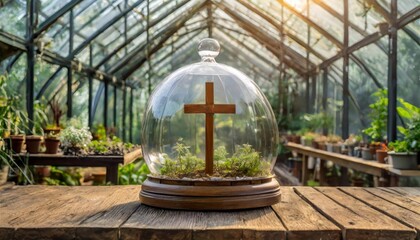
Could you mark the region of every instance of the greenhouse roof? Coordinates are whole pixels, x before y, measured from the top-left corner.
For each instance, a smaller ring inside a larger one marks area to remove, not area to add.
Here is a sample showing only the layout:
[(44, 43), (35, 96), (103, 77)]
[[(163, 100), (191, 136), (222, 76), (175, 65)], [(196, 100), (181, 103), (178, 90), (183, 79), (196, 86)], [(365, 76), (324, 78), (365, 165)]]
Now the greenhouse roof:
[[(25, 41), (28, 37), (28, 14), (33, 13), (32, 37), (36, 44), (36, 48), (44, 60), (61, 65), (55, 72), (60, 72), (62, 67), (70, 65), (77, 70), (95, 73), (98, 78), (108, 78), (114, 82), (124, 82), (127, 86), (138, 87), (146, 84), (146, 79), (152, 83), (158, 82), (173, 69), (189, 62), (197, 61), (195, 46), (200, 38), (211, 36), (220, 40), (226, 59), (236, 59), (238, 64), (244, 65), (248, 70), (266, 81), (281, 70), (281, 62), (285, 63), (285, 68), (303, 77), (331, 65), (338, 72), (343, 70), (332, 63), (341, 58), (344, 48), (349, 53), (351, 58), (369, 75), (373, 75), (365, 62), (354, 52), (372, 42), (376, 51), (383, 51), (386, 55), (387, 43), (381, 40), (388, 32), (387, 26), (391, 23), (390, 0), (351, 1), (348, 11), (349, 43), (344, 42), (345, 15), (343, 1), (327, 0), (273, 0), (269, 1), (255, 0), (178, 0), (174, 1), (164, 0), (110, 0), (104, 1), (84, 0), (51, 0), (29, 1), (20, 0), (10, 1), (1, 1), (0, 18), (9, 20), (1, 22), (0, 41), (10, 43), (19, 49), (25, 51)], [(419, 45), (419, 1), (415, 0), (398, 1), (398, 26)], [(177, 58), (167, 58), (171, 55)]]
[[(420, 0), (180, 0), (0, 0), (0, 73), (13, 80), (12, 88), (26, 99), (24, 103), (32, 120), (34, 109), (34, 100), (58, 100), (61, 106), (66, 108), (67, 117), (82, 115), (88, 120), (89, 126), (99, 122), (125, 129), (128, 123), (133, 130), (133, 121), (138, 124), (146, 102), (152, 91), (169, 74), (182, 66), (200, 61), (196, 48), (201, 39), (209, 37), (217, 39), (221, 45), (221, 53), (216, 60), (238, 69), (255, 81), (267, 97), (281, 122), (285, 116), (311, 112), (327, 111), (335, 117), (335, 133), (346, 136), (351, 132), (358, 131), (367, 125), (371, 94), (379, 89), (388, 88), (395, 101), (399, 96), (414, 104), (420, 103), (420, 96), (408, 86), (419, 84), (420, 54)], [(396, 139), (396, 119), (391, 122), (393, 135), (390, 139)], [(397, 115), (395, 107), (389, 115)]]

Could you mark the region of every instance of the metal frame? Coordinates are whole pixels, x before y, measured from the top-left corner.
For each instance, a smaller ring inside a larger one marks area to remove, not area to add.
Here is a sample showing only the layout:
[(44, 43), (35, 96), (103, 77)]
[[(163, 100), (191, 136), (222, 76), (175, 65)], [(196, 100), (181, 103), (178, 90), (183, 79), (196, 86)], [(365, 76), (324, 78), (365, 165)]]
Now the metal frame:
[[(324, 72), (323, 82), (328, 78), (327, 68), (338, 59), (343, 58), (343, 100), (344, 100), (342, 133), (344, 138), (348, 133), (348, 109), (349, 105), (348, 74), (349, 59), (353, 60), (358, 66), (368, 74), (379, 88), (383, 87), (363, 61), (352, 53), (363, 47), (373, 43), (382, 48), (378, 40), (386, 34), (389, 34), (389, 73), (388, 80), (389, 96), (388, 125), (388, 141), (396, 139), (396, 123), (397, 45), (397, 32), (400, 28), (418, 44), (420, 43), (420, 37), (404, 26), (420, 18), (420, 5), (398, 18), (397, 17), (398, 12), (396, 0), (391, 0), (391, 12), (386, 11), (376, 0), (369, 0), (375, 11), (384, 17), (390, 25), (387, 32), (377, 32), (369, 34), (348, 20), (348, 7), (346, 5), (343, 16), (320, 0), (311, 0), (345, 25), (345, 35), (343, 43), (310, 19), (282, 0), (278, 0), (283, 8), (287, 9), (310, 27), (315, 29), (342, 51), (327, 60), (308, 43), (303, 42), (295, 35), (290, 33), (254, 4), (243, 0), (238, 0), (239, 3), (271, 24), (279, 31), (280, 40), (272, 37), (233, 10), (221, 1), (206, 0), (201, 4), (196, 4), (182, 17), (166, 28), (163, 33), (155, 36), (144, 45), (137, 47), (131, 55), (127, 53), (127, 45), (144, 33), (144, 28), (131, 37), (127, 37), (127, 14), (145, 0), (140, 0), (129, 6), (125, 0), (125, 9), (88, 37), (80, 45), (73, 49), (73, 41), (74, 35), (79, 33), (74, 30), (74, 20), (73, 11), (74, 7), (83, 1), (79, 0), (71, 1), (40, 24), (37, 29), (34, 25), (37, 14), (36, 0), (29, 0), (27, 6), (27, 34), (25, 40), (0, 31), (0, 41), (15, 47), (23, 52), (27, 52), (27, 67), (26, 80), (27, 108), (29, 119), (33, 120), (33, 100), (40, 98), (45, 91), (60, 73), (63, 67), (67, 68), (67, 95), (68, 117), (72, 116), (72, 85), (73, 71), (80, 63), (72, 58), (88, 46), (102, 33), (124, 17), (124, 42), (104, 58), (96, 66), (92, 66), (92, 50), (89, 46), (90, 63), (86, 64), (82, 63), (82, 73), (87, 75), (89, 80), (89, 122), (91, 126), (97, 103), (92, 98), (92, 82), (95, 76), (101, 76), (105, 83), (104, 87), (107, 94), (109, 85), (122, 88), (125, 93), (130, 86), (130, 103), (131, 105), (133, 91), (138, 85), (130, 85), (129, 81), (125, 82), (137, 68), (141, 68), (146, 61), (150, 64), (151, 56), (165, 46), (166, 42), (194, 15), (204, 9), (208, 10), (206, 24), (209, 35), (213, 35), (214, 20), (213, 11), (213, 6), (220, 8), (232, 18), (243, 29), (252, 37), (264, 46), (290, 68), (302, 76), (312, 75), (312, 80), (321, 68)], [(46, 82), (35, 96), (34, 89), (35, 41), (66, 13), (70, 13), (69, 30), (70, 34), (69, 39), (70, 53), (68, 57), (63, 57), (47, 50), (43, 51), (42, 59), (50, 63), (60, 66)], [(105, 72), (98, 70), (124, 47), (126, 55), (116, 67), (106, 68)], [(294, 50), (282, 44), (283, 35), (287, 36), (307, 51), (306, 58)], [(188, 2), (186, 0), (179, 3), (157, 19), (148, 23), (148, 29), (161, 21)], [(348, 31), (350, 27), (365, 37), (353, 45), (348, 46)], [(269, 66), (269, 60), (257, 53), (235, 38), (236, 43), (247, 49)], [(310, 54), (320, 59), (323, 63), (316, 65), (309, 60)], [(123, 71), (117, 71), (130, 61), (136, 62)], [(7, 68), (8, 72), (19, 57), (18, 54)], [(145, 48), (150, 50), (145, 56), (142, 52)], [(314, 90), (316, 81), (312, 81), (312, 93)], [(228, 36), (228, 30), (222, 29), (223, 33)], [(155, 75), (149, 71), (148, 75), (150, 78)], [(132, 117), (130, 117), (130, 130), (132, 127)], [(323, 98), (323, 108), (326, 105)], [(261, 66), (255, 65), (258, 70)], [(280, 71), (285, 70), (280, 66)], [(96, 15), (91, 19), (97, 19)], [(348, 0), (344, 3), (348, 5)], [(126, 102), (126, 97), (122, 100)]]

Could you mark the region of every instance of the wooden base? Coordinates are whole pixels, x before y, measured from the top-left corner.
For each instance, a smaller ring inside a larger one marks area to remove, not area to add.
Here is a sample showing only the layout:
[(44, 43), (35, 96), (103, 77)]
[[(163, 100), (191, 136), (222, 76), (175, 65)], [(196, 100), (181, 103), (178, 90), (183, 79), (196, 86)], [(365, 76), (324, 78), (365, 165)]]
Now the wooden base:
[(255, 208), (269, 206), (279, 202), (281, 196), (278, 181), (271, 177), (248, 180), (222, 180), (218, 181), (214, 180), (209, 181), (193, 180), (170, 180), (162, 178), (150, 177), (143, 183), (140, 195), (140, 200), (143, 204), (156, 207), (173, 209), (194, 210), (227, 210)]

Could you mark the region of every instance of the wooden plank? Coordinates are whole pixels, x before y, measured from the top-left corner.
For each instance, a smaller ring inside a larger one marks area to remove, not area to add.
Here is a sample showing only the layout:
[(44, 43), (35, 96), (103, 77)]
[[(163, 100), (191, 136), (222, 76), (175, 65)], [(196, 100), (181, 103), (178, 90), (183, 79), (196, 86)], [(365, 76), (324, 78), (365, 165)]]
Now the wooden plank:
[(387, 170), (390, 172), (396, 175), (401, 176), (418, 176), (416, 177), (420, 176), (420, 165), (418, 166), (419, 170), (406, 170), (396, 169), (391, 167)]
[(283, 187), (281, 190), (282, 195), (281, 202), (272, 206), (272, 207), (287, 229), (287, 239), (291, 240), (304, 239), (322, 239), (324, 240), (341, 239), (341, 229), (327, 219), (295, 193), (292, 187)]
[(366, 188), (366, 192), (367, 191), (381, 198), (394, 203), (402, 207), (410, 210), (416, 213), (420, 213), (420, 203), (411, 199), (391, 191), (387, 191), (386, 188)]
[(221, 212), (178, 211), (154, 208), (142, 205), (134, 213), (120, 228), (120, 235), (121, 239), (216, 239), (286, 239), (286, 230), (271, 208), (263, 208), (245, 211)]
[(419, 203), (420, 203), (420, 188), (410, 187), (392, 187), (385, 190), (390, 191), (392, 191), (399, 194), (403, 196)]
[(416, 235), (415, 231), (400, 223), (384, 215), (352, 197), (342, 192), (335, 188), (317, 188), (319, 191), (313, 188), (304, 187), (300, 188), (296, 187), (296, 192), (331, 221), (333, 222), (341, 228), (343, 232), (343, 239), (414, 239)]
[(123, 164), (125, 165), (130, 163), (137, 159), (142, 157), (142, 150), (143, 149), (139, 148), (134, 150), (133, 151), (128, 153), (124, 155), (124, 162)]
[(420, 196), (420, 187), (391, 187), (386, 189), (391, 190), (392, 190), (400, 193), (404, 195), (411, 196)]
[(346, 188), (340, 188), (341, 190), (363, 202), (371, 207), (392, 218), (408, 226), (416, 229), (417, 233), (417, 239), (420, 239), (420, 214), (411, 211), (401, 207), (397, 205), (392, 202), (387, 201), (366, 191), (362, 188), (344, 187)]
[(390, 165), (386, 164), (378, 163), (373, 161), (369, 161), (363, 160), (358, 158), (336, 153), (328, 152), (323, 150), (315, 149), (311, 147), (303, 146), (299, 144), (289, 142), (285, 145), (290, 149), (304, 155), (311, 156), (316, 158), (320, 158), (324, 160), (329, 160), (334, 162), (334, 163), (344, 167), (356, 170), (370, 174), (376, 176), (382, 176), (384, 171), (388, 171)]
[[(138, 198), (139, 186), (119, 187), (102, 186), (104, 187), (45, 187), (48, 191), (52, 191), (49, 197), (36, 194), (25, 200), (37, 203), (36, 207), (24, 208), (25, 201), (18, 201), (14, 208), (10, 205), (6, 208), (0, 208), (2, 212), (6, 212), (5, 222), (9, 225), (7, 229), (14, 228), (13, 239), (20, 239), (43, 238), (50, 239), (55, 238), (62, 239), (93, 238), (98, 237), (98, 239), (116, 239), (118, 235), (118, 228), (131, 214), (139, 205)], [(15, 192), (20, 194), (20, 190)]]

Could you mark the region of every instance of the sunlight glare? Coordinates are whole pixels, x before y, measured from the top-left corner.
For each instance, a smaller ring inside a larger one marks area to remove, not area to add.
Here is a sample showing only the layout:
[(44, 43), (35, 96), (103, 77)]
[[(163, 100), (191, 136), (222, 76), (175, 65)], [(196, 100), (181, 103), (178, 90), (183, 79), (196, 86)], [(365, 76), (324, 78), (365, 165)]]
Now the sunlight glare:
[(305, 8), (306, 4), (307, 1), (305, 0), (282, 0), (286, 3), (290, 5), (299, 11), (301, 11)]

